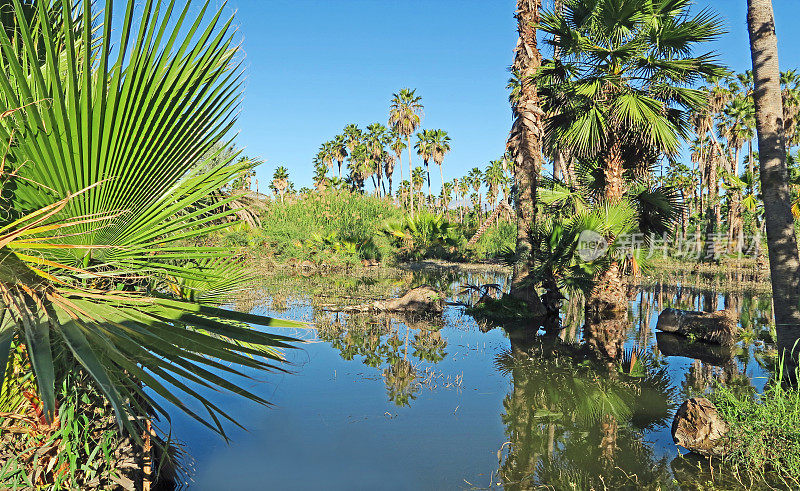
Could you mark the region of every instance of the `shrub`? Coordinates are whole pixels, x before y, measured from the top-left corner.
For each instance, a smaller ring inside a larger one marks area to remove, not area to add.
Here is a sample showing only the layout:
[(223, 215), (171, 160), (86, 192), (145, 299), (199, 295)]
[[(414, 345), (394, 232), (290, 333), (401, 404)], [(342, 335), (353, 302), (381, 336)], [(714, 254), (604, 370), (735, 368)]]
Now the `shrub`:
[(464, 238), (455, 225), (449, 222), (444, 216), (432, 214), (428, 212), (421, 212), (412, 216), (407, 216), (400, 220), (389, 221), (383, 230), (386, 235), (399, 250), (398, 255), (403, 259), (418, 260), (428, 258), (436, 258), (449, 259), (455, 257), (460, 246), (463, 246)]

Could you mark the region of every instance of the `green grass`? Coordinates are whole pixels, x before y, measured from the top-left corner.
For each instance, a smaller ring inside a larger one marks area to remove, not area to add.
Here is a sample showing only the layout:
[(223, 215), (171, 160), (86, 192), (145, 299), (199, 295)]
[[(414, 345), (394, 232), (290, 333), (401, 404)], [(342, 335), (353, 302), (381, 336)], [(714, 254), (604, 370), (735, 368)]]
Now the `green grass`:
[(776, 481), (793, 489), (800, 489), (800, 390), (795, 387), (786, 387), (782, 380), (782, 373), (780, 369), (778, 376), (767, 385), (760, 396), (749, 396), (726, 386), (719, 385), (710, 396), (720, 414), (730, 427), (731, 448), (725, 460), (737, 476), (749, 482)]
[(473, 249), (473, 253), (476, 259), (482, 260), (499, 258), (503, 257), (515, 248), (517, 228), (515, 223), (501, 220), (488, 229), (475, 245)]
[(245, 240), (238, 231), (227, 236), (226, 240), (236, 241), (240, 244), (247, 241), (281, 260), (297, 259), (302, 260), (308, 259), (317, 262), (352, 262), (364, 259), (383, 260), (393, 255), (393, 249), (380, 229), (387, 221), (402, 216), (402, 211), (388, 200), (346, 191), (331, 190), (326, 192), (302, 195), (287, 199), (284, 204), (279, 201), (271, 203), (261, 215), (262, 230), (253, 233)]

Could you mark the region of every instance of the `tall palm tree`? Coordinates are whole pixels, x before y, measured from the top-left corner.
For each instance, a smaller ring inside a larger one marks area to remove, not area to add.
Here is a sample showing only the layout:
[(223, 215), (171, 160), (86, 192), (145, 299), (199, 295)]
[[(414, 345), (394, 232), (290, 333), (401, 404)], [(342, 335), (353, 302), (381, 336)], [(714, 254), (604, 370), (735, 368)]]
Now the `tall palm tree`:
[(793, 365), (796, 357), (792, 351), (800, 337), (800, 261), (794, 229), (794, 221), (791, 214), (786, 160), (784, 127), (777, 42), (772, 4), (771, 0), (748, 0), (747, 19), (754, 79), (754, 97), (760, 168), (760, 176), (765, 212), (767, 239), (778, 347), (780, 357), (792, 352), (789, 359)]
[(512, 70), (519, 78), (519, 95), (511, 102), (514, 121), (507, 144), (508, 153), (515, 162), (516, 202), (517, 226), (516, 255), (510, 295), (526, 301), (532, 306), (540, 304), (535, 288), (530, 279), (533, 246), (530, 231), (535, 222), (536, 186), (543, 162), (542, 153), (543, 125), (538, 93), (534, 77), (541, 64), (541, 57), (538, 49), (536, 27), (539, 22), (539, 12), (542, 0), (517, 0), (515, 16), (517, 21), (518, 38)]
[(389, 142), (388, 137), (388, 131), (386, 127), (379, 123), (373, 123), (367, 127), (367, 132), (364, 139), (370, 155), (370, 160), (375, 163), (374, 168), (377, 181), (376, 190), (376, 194), (380, 194), (379, 186), (382, 185), (383, 168), (382, 166), (383, 162), (384, 146)]
[(357, 145), (362, 141), (363, 134), (356, 124), (348, 124), (343, 130), (342, 136), (343, 136), (345, 145), (348, 151), (352, 152)]
[(426, 172), (428, 197), (431, 197), (430, 184), (429, 161), (433, 155), (433, 135), (432, 130), (425, 129), (416, 134), (417, 140), (414, 147), (418, 155), (423, 161), (424, 167)]
[[(423, 168), (419, 167), (415, 167), (412, 171), (411, 175), (412, 175), (411, 183), (412, 187), (412, 211), (413, 209), (413, 202), (414, 198), (417, 194), (421, 194), (421, 190), (423, 185), (425, 181), (425, 173)], [(422, 210), (422, 199), (420, 199), (420, 210)]]
[[(596, 164), (605, 202), (612, 204), (620, 201), (626, 193), (631, 180), (648, 176), (660, 155), (674, 155), (688, 132), (689, 111), (706, 105), (703, 91), (691, 87), (703, 76), (722, 76), (726, 71), (714, 61), (713, 53), (695, 54), (696, 45), (716, 39), (722, 31), (719, 19), (707, 10), (693, 16), (690, 11), (691, 0), (658, 1), (653, 0), (571, 0), (564, 3), (561, 13), (552, 10), (542, 13), (540, 28), (550, 35), (561, 56), (560, 60), (546, 60), (537, 77), (547, 118), (546, 138), (548, 147), (565, 148), (571, 156)], [(616, 261), (611, 261), (608, 270), (597, 279), (597, 294), (590, 295), (587, 308), (625, 308)], [(593, 301), (600, 298), (619, 299), (617, 306)]]
[(364, 192), (364, 182), (374, 171), (373, 166), (373, 162), (371, 158), (371, 153), (365, 142), (359, 142), (351, 151), (348, 166), (350, 172), (349, 177), (352, 191)]
[(347, 140), (344, 135), (336, 135), (332, 141), (332, 156), (336, 161), (338, 165), (338, 175), (337, 177), (341, 178), (342, 164), (348, 155), (348, 151)]
[(327, 167), (332, 167), (334, 160), (334, 145), (332, 141), (327, 141), (322, 144), (319, 149), (314, 159), (317, 160), (323, 164)]
[(383, 164), (386, 177), (388, 181), (388, 192), (387, 196), (392, 197), (392, 191), (393, 173), (396, 160), (395, 156), (390, 153), (391, 152), (384, 151), (381, 156), (381, 160)]
[(442, 164), (443, 164), (444, 157), (451, 149), (450, 143), (451, 139), (445, 130), (438, 129), (433, 130), (432, 139), (432, 159), (439, 167), (442, 186), (445, 184), (443, 176)]
[(675, 153), (688, 129), (686, 119), (688, 110), (704, 106), (706, 102), (701, 91), (690, 87), (704, 75), (711, 76), (725, 74), (724, 69), (715, 63), (713, 53), (693, 54), (697, 44), (715, 40), (722, 31), (720, 20), (707, 10), (693, 16), (690, 12), (691, 0), (660, 1), (656, 0), (626, 0), (622, 9), (618, 0), (573, 0), (564, 3), (563, 13), (549, 11), (542, 14), (541, 29), (553, 37), (551, 43), (558, 47), (562, 59), (545, 61), (539, 80), (543, 86), (544, 100), (548, 115), (547, 140), (564, 145), (575, 157), (596, 159), (602, 162), (605, 198), (610, 201), (619, 200), (625, 191), (625, 165), (642, 165), (644, 156), (630, 146), (643, 147), (670, 155)]
[[(388, 124), (393, 130), (406, 139), (406, 147), (408, 151), (409, 172), (410, 180), (413, 176), (411, 157), (411, 146), (410, 137), (420, 125), (423, 114), (423, 106), (421, 103), (421, 97), (415, 94), (416, 89), (403, 88), (397, 93), (393, 94), (390, 109)], [(413, 212), (413, 201), (412, 203), (412, 214)]]
[(480, 192), (483, 182), (483, 173), (478, 167), (474, 167), (469, 172), (465, 178), (469, 183), (473, 190), (476, 202), (477, 213), (479, 220), (482, 214), (482, 196)]
[(493, 210), (495, 207), (495, 202), (498, 195), (504, 179), (504, 171), (502, 165), (502, 160), (499, 159), (490, 161), (484, 173), (484, 181), (488, 189), (487, 196), (489, 200), (489, 205)]

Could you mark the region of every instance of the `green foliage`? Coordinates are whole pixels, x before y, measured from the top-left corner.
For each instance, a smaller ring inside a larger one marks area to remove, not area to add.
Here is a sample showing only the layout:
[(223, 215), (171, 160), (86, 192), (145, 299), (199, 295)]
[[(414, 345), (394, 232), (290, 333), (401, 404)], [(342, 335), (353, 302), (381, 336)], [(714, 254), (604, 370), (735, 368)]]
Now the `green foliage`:
[(517, 228), (515, 223), (504, 220), (500, 220), (488, 228), (470, 252), (471, 256), (478, 260), (497, 258), (503, 257), (509, 251), (513, 251), (516, 245), (516, 240)]
[(265, 252), (274, 253), (279, 260), (304, 259), (331, 261), (344, 261), (348, 259), (382, 259), (391, 257), (393, 253), (388, 241), (381, 232), (380, 226), (387, 220), (399, 218), (402, 212), (388, 201), (374, 197), (346, 191), (330, 190), (323, 193), (301, 196), (296, 200), (288, 200), (284, 203), (274, 202), (261, 214), (262, 228), (260, 235)]
[(479, 321), (489, 322), (493, 325), (504, 325), (508, 323), (523, 322), (534, 318), (529, 306), (525, 301), (511, 297), (510, 295), (505, 295), (498, 299), (486, 298), (474, 306), (465, 309), (465, 313), (472, 316)]
[(392, 239), (394, 245), (399, 248), (398, 257), (405, 259), (417, 260), (425, 258), (449, 258), (455, 255), (458, 247), (463, 240), (463, 236), (459, 234), (455, 225), (451, 223), (442, 215), (437, 215), (427, 212), (421, 212), (411, 216), (406, 216), (400, 220), (388, 221), (383, 230), (386, 235)]
[(88, 376), (82, 372), (78, 371), (66, 375), (58, 389), (59, 406), (56, 423), (51, 425), (38, 416), (42, 404), (35, 399), (24, 399), (14, 407), (16, 418), (6, 418), (3, 422), (0, 461), (0, 485), (4, 487), (17, 488), (51, 487), (55, 489), (101, 489), (112, 488), (116, 480), (122, 477), (131, 478), (131, 471), (136, 472), (125, 459), (136, 458), (143, 450), (131, 441), (120, 436), (116, 429), (112, 407), (104, 400), (104, 396), (93, 387)]
[(800, 484), (800, 389), (786, 386), (783, 379), (783, 373), (780, 368), (777, 377), (768, 383), (761, 395), (755, 397), (748, 394), (743, 394), (720, 383), (710, 395), (720, 414), (730, 427), (729, 436), (734, 443), (730, 448), (730, 452), (725, 458), (725, 462), (729, 465), (740, 475), (756, 481), (777, 479), (789, 488), (797, 489)]
[[(31, 32), (21, 2), (13, 2), (20, 37), (15, 44), (0, 30), (4, 69), (0, 71), (0, 99), (5, 107), (19, 108), (0, 119), (0, 138), (7, 142), (3, 183), (3, 220), (0, 224), (0, 363), (6, 363), (13, 341), (26, 344), (46, 420), (55, 416), (62, 375), (81, 366), (113, 407), (117, 422), (137, 438), (146, 417), (170, 415), (156, 398), (175, 406), (221, 434), (226, 413), (196, 390), (197, 385), (231, 392), (265, 405), (267, 401), (236, 384), (241, 367), (268, 370), (279, 368), (287, 338), (244, 327), (244, 322), (267, 326), (298, 326), (216, 308), (248, 277), (238, 266), (230, 248), (186, 247), (186, 242), (226, 226), (218, 223), (235, 211), (222, 209), (233, 198), (206, 200), (254, 164), (234, 161), (224, 140), (234, 121), (240, 84), (231, 19), (224, 19), (222, 8), (207, 16), (208, 4), (197, 13), (188, 2), (175, 12), (176, 3), (147, 2), (140, 8), (128, 1), (120, 29), (112, 29), (112, 8), (98, 13), (94, 2), (55, 2), (63, 23), (41, 22), (41, 28)], [(36, 2), (38, 16), (50, 18), (49, 2)]]

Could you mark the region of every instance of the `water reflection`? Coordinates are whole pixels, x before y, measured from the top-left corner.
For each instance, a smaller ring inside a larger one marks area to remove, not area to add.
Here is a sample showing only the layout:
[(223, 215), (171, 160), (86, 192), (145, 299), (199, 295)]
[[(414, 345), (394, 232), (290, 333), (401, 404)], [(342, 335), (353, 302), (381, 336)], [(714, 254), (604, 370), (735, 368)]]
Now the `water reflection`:
[(498, 472), (506, 489), (530, 489), (538, 485), (546, 485), (558, 489), (617, 489), (650, 482), (668, 482), (668, 460), (657, 457), (652, 446), (642, 441), (642, 433), (666, 426), (673, 409), (673, 391), (664, 367), (657, 364), (645, 354), (628, 353), (611, 369), (582, 356), (575, 346), (564, 344), (557, 339), (538, 339), (526, 343), (516, 343), (512, 350), (497, 357), (497, 368), (511, 376), (512, 389), (503, 401), (505, 412), (502, 416), (506, 429), (508, 447)]
[(342, 359), (349, 361), (361, 356), (363, 364), (373, 368), (386, 367), (382, 372), (385, 383), (388, 399), (399, 406), (408, 406), (415, 398), (415, 394), (421, 389), (417, 366), (421, 361), (434, 364), (443, 360), (446, 356), (447, 341), (442, 337), (440, 330), (444, 324), (443, 316), (427, 315), (350, 314), (346, 316), (337, 314), (317, 317), (317, 336), (339, 352)]
[[(307, 393), (336, 400), (316, 427), (316, 409), (303, 414), (303, 408), (316, 407), (305, 392), (292, 400), (295, 406), (278, 399), (288, 413), (300, 412), (308, 440), (328, 451), (318, 436), (331, 431), (331, 452), (336, 454), (342, 435), (355, 435), (346, 451), (390, 469), (399, 488), (414, 489), (432, 481), (413, 481), (425, 468), (437, 469), (426, 477), (449, 489), (464, 487), (464, 479), (477, 484), (475, 474), (483, 474), (481, 488), (490, 475), (506, 489), (530, 489), (542, 485), (555, 489), (631, 489), (645, 487), (675, 488), (674, 480), (708, 479), (677, 454), (668, 430), (676, 404), (688, 397), (708, 392), (720, 380), (750, 395), (760, 390), (772, 367), (774, 331), (770, 297), (744, 292), (715, 293), (692, 285), (659, 284), (626, 288), (631, 305), (623, 315), (586, 315), (584, 300), (579, 294), (562, 300), (557, 329), (543, 330), (501, 324), (489, 331), (464, 314), (462, 306), (475, 304), (483, 296), (508, 291), (508, 276), (499, 271), (464, 272), (447, 267), (400, 272), (372, 278), (298, 278), (296, 288), (270, 292), (263, 314), (279, 313), (316, 323), (315, 356), (304, 370), (317, 375), (303, 379)], [(692, 310), (735, 309), (742, 328), (742, 339), (732, 346), (710, 345), (655, 331), (656, 318), (665, 307)], [(394, 296), (421, 285), (430, 285), (446, 293), (449, 305), (440, 316), (419, 316), (332, 312), (332, 305), (363, 303)], [(297, 474), (306, 474), (309, 463), (302, 460)], [(384, 440), (370, 444), (370, 435), (386, 435)], [(333, 489), (354, 483), (333, 480)], [(285, 391), (292, 390), (294, 379), (287, 379)], [(390, 450), (402, 447), (402, 455)]]

